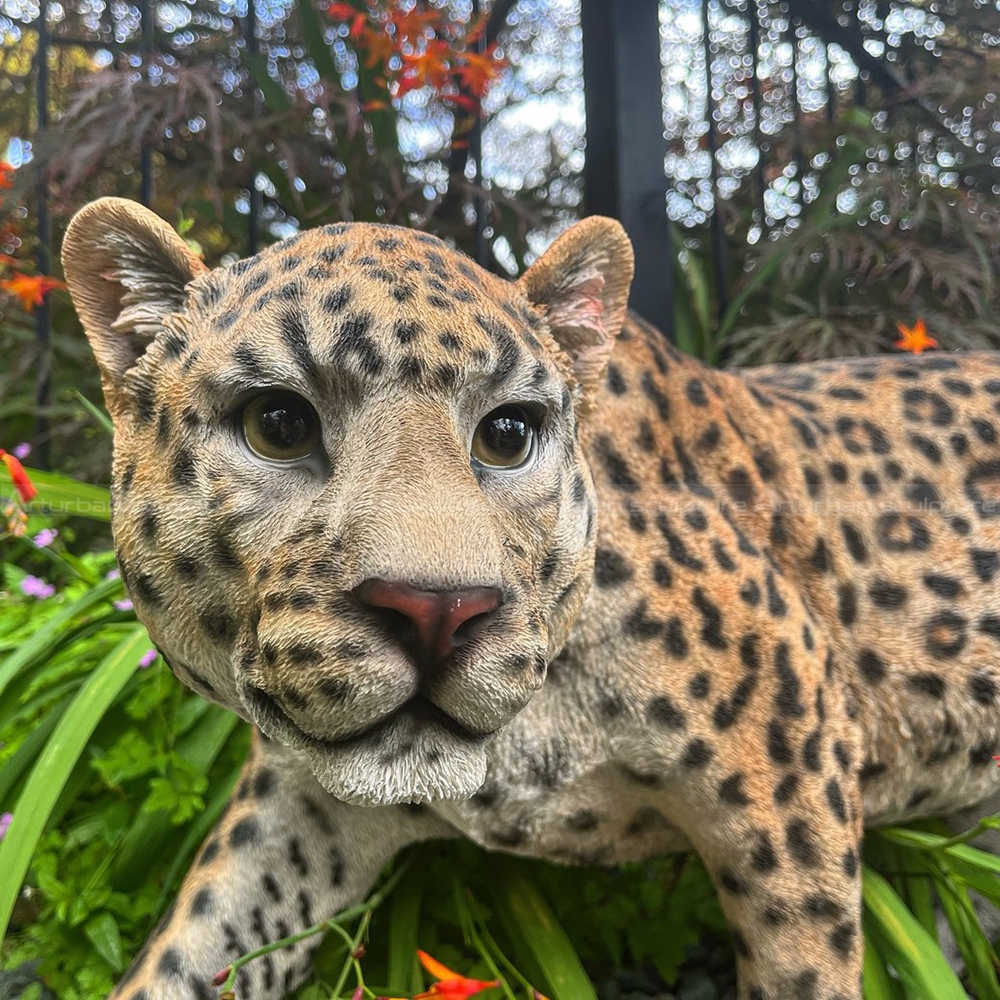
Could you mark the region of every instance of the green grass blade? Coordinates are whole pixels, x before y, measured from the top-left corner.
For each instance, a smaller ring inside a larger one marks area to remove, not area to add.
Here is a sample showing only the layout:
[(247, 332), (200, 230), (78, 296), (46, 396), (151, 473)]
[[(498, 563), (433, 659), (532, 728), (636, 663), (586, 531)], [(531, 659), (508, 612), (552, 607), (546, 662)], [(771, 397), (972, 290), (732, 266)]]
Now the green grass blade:
[(872, 925), (877, 928), (877, 939), (884, 957), (908, 987), (925, 1000), (969, 1000), (966, 993), (935, 942), (916, 919), (886, 880), (866, 865), (862, 877), (864, 907)]
[[(540, 970), (545, 986), (545, 992), (554, 1000), (596, 1000), (596, 992), (582, 965), (575, 949), (547, 903), (531, 882), (511, 865), (504, 865), (502, 875), (496, 886), (496, 909), (518, 952), (526, 951), (532, 965)], [(516, 954), (513, 958), (521, 964)]]
[(0, 870), (5, 874), (0, 883), (0, 940), (5, 936), (14, 906), (36, 845), (63, 786), (80, 758), (91, 735), (102, 717), (134, 672), (149, 643), (145, 630), (138, 625), (95, 669), (67, 709), (34, 766), (27, 783), (13, 810), (13, 820), (5, 837), (0, 843)]
[(27, 640), (0, 663), (0, 695), (23, 668), (47, 652), (49, 648), (59, 643), (65, 626), (75, 618), (95, 605), (111, 599), (113, 595), (121, 592), (122, 586), (120, 579), (112, 579), (103, 581), (46, 622)]
[(59, 705), (51, 706), (46, 714), (25, 738), (21, 744), (0, 770), (0, 811), (7, 811), (10, 806), (10, 796), (22, 774), (29, 768), (44, 746), (45, 742), (64, 712), (70, 699), (66, 696)]
[(109, 435), (113, 435), (114, 431), (112, 422), (107, 413), (77, 390), (73, 392), (78, 400), (95, 422), (100, 427)]
[[(107, 488), (84, 483), (62, 475), (29, 468), (26, 472), (39, 493), (29, 506), (29, 511), (41, 513), (80, 516), (106, 522), (110, 522), (110, 496)], [(4, 464), (0, 462), (0, 494), (6, 495), (12, 487), (10, 475)]]
[(996, 971), (996, 957), (989, 942), (984, 936), (972, 903), (966, 891), (957, 887), (948, 870), (944, 869), (937, 880), (938, 892), (941, 906), (966, 966), (966, 974), (978, 1000), (1000, 1000), (1000, 985), (997, 981)]
[(393, 990), (403, 992), (420, 992), (421, 980), (416, 954), (419, 945), (418, 934), (420, 917), (426, 885), (418, 864), (411, 871), (394, 891), (389, 901), (388, 958), (387, 981)]
[(866, 925), (865, 932), (865, 946), (863, 962), (863, 988), (864, 1000), (906, 1000), (905, 993), (901, 984), (890, 975), (886, 963), (876, 942), (877, 934), (872, 934)]

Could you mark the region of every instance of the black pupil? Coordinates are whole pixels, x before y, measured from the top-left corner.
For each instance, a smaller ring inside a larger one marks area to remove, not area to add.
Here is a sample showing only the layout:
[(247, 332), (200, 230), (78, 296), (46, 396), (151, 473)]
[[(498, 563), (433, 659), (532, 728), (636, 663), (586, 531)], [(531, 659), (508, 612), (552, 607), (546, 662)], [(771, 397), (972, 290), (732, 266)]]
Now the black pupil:
[(260, 418), (260, 431), (263, 438), (274, 447), (284, 449), (295, 449), (309, 438), (311, 421), (305, 407), (290, 400), (282, 400), (261, 411)]
[(519, 454), (523, 448), (528, 434), (526, 423), (519, 410), (499, 411), (500, 412), (490, 418), (484, 430), (484, 440), (488, 448), (496, 454), (506, 457), (513, 457)]

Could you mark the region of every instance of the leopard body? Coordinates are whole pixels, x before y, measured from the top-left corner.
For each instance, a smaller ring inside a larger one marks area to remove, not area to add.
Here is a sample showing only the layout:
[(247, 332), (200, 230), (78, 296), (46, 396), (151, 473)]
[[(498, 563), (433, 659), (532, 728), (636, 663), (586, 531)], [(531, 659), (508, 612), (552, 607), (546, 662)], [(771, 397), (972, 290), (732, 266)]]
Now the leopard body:
[[(487, 848), (568, 863), (613, 865), (694, 848), (714, 879), (736, 946), (741, 1000), (861, 1000), (860, 847), (863, 826), (977, 808), (995, 794), (999, 745), (1000, 355), (887, 356), (723, 373), (679, 353), (653, 328), (624, 312), (632, 257), (618, 224), (594, 218), (574, 226), (516, 283), (499, 281), (432, 236), (380, 225), (334, 225), (291, 238), (250, 259), (209, 273), (163, 222), (132, 203), (107, 198), (82, 210), (63, 247), (68, 282), (98, 359), (115, 428), (114, 532), (122, 573), (140, 616), (181, 681), (259, 727), (241, 785), (161, 925), (114, 992), (122, 1000), (213, 997), (209, 979), (235, 956), (356, 902), (396, 850), (424, 838), (464, 836)], [(423, 593), (496, 591), (501, 605), (477, 617), (449, 655), (421, 660), (402, 639), (398, 619), (357, 599), (367, 581), (402, 581)], [(308, 399), (322, 427), (316, 453), (297, 463), (267, 463), (241, 445), (238, 422), (246, 400), (276, 385)], [(534, 457), (521, 468), (486, 471), (470, 462), (469, 443), (487, 413), (515, 401), (538, 417)], [(306, 943), (253, 961), (240, 972), (239, 997), (282, 998), (310, 969)]]

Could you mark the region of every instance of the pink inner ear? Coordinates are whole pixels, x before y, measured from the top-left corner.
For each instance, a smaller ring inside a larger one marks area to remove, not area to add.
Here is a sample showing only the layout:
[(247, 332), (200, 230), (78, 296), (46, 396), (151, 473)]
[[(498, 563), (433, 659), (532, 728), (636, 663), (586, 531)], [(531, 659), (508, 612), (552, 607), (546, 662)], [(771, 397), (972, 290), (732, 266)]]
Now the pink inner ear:
[(592, 330), (597, 336), (596, 340), (602, 340), (606, 335), (603, 322), (604, 306), (602, 295), (605, 282), (602, 274), (596, 270), (591, 270), (587, 273), (575, 276), (576, 280), (560, 290), (560, 296), (554, 301), (550, 310), (550, 321), (556, 327), (580, 330)]

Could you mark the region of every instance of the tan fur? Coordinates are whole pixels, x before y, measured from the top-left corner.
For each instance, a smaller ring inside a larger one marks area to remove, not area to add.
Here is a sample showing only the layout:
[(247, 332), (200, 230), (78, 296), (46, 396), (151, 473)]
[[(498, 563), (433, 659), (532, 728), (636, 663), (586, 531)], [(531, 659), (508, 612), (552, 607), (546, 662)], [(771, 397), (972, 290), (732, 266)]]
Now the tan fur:
[[(184, 884), (178, 906), (114, 995), (131, 1000), (209, 996), (204, 983), (232, 955), (353, 902), (398, 847), (423, 837), (464, 835), (487, 847), (565, 862), (616, 864), (693, 846), (715, 878), (737, 947), (741, 1000), (859, 1000), (861, 959), (859, 853), (862, 824), (975, 808), (996, 789), (989, 758), (1000, 746), (997, 673), (1000, 467), (996, 430), (1000, 374), (996, 356), (882, 358), (721, 374), (679, 354), (642, 321), (622, 318), (633, 262), (620, 226), (594, 218), (573, 227), (517, 284), (499, 282), (432, 237), (384, 226), (343, 225), (306, 233), (231, 267), (206, 273), (165, 225), (140, 207), (111, 198), (86, 207), (69, 228), (64, 251), (68, 281), (100, 363), (116, 427), (114, 534), (124, 577), (148, 630), (182, 681), (261, 728), (233, 806)], [(371, 579), (453, 594), (494, 587), (503, 600), (443, 662), (414, 656), (393, 622), (358, 598)], [(318, 412), (322, 446), (291, 466), (260, 460), (240, 440), (245, 402), (274, 386), (299, 392)], [(498, 406), (525, 405), (542, 420), (535, 457), (522, 469), (491, 472), (469, 462), (476, 426)], [(309, 968), (298, 952), (280, 952), (245, 969), (240, 997), (283, 997)]]

